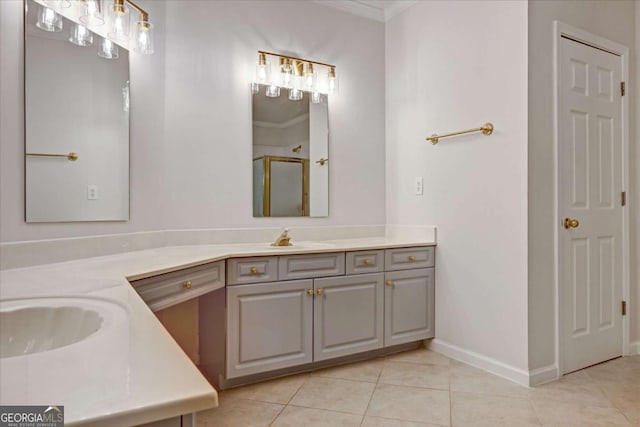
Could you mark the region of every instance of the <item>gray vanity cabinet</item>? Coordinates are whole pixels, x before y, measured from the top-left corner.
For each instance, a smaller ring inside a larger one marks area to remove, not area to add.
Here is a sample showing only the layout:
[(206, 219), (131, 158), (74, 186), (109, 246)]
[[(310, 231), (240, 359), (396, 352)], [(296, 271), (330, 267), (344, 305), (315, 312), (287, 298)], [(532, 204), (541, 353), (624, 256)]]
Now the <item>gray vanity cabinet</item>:
[(435, 304), (434, 300), (435, 292), (435, 268), (423, 268), (389, 272), (385, 273), (385, 315), (384, 338), (385, 346), (400, 344), (434, 337), (435, 311)]
[(233, 378), (312, 362), (313, 303), (314, 299), (313, 280), (295, 280), (291, 281), (232, 286), (227, 287), (228, 314), (227, 333), (226, 378)]
[(314, 279), (314, 285), (316, 294), (314, 298), (314, 361), (319, 361), (376, 349), (383, 347), (383, 328), (384, 296), (383, 273), (326, 278)]

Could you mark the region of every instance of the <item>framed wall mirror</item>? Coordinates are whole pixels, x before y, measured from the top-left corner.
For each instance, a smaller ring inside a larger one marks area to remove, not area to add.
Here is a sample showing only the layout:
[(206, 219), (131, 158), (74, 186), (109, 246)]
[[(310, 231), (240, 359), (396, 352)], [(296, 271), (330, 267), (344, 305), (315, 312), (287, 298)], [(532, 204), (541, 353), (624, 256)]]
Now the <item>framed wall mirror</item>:
[(287, 89), (281, 88), (276, 96), (267, 96), (267, 86), (260, 85), (258, 92), (253, 94), (252, 102), (253, 150), (253, 217), (295, 217), (299, 216), (322, 217), (328, 216), (328, 104), (326, 95), (321, 95), (319, 103), (311, 103), (309, 93), (304, 92), (301, 100), (289, 100)]
[(106, 50), (102, 38), (86, 29), (82, 30), (75, 23), (30, 0), (25, 1), (24, 37), (25, 97), (25, 221), (30, 222), (123, 221), (129, 220), (129, 54), (126, 49)]

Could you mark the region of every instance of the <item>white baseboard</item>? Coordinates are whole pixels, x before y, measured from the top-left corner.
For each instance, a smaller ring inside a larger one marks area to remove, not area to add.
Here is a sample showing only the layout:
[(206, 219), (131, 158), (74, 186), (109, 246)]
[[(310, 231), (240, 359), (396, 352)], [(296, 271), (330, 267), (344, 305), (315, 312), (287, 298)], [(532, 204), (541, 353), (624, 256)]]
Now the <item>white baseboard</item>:
[(629, 355), (636, 355), (640, 354), (640, 341), (634, 341), (629, 344)]
[(559, 368), (555, 365), (550, 365), (535, 369), (529, 371), (529, 386), (535, 386), (543, 384), (549, 382), (553, 381), (559, 378)]
[(442, 354), (448, 357), (487, 371), (493, 374), (512, 381), (518, 384), (528, 387), (530, 380), (530, 375), (528, 371), (522, 370), (509, 365), (481, 354), (470, 351), (438, 339), (433, 339), (426, 344), (429, 349)]

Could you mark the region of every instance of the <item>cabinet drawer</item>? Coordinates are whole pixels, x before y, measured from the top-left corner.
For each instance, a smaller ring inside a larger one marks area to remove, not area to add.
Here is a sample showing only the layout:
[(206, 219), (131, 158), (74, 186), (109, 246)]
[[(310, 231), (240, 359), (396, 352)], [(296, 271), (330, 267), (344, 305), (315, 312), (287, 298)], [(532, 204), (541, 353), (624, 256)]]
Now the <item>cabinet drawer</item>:
[(435, 247), (416, 247), (414, 248), (407, 248), (389, 249), (385, 250), (385, 270), (387, 271), (434, 267), (435, 265)]
[(280, 256), (278, 270), (280, 280), (284, 280), (308, 278), (343, 275), (345, 271), (345, 252), (338, 253)]
[(223, 261), (206, 264), (131, 282), (133, 287), (153, 311), (160, 310), (225, 286), (225, 265)]
[(274, 281), (278, 279), (278, 266), (277, 257), (253, 257), (249, 258), (228, 259), (227, 263), (227, 273), (228, 277), (227, 284), (230, 285), (245, 284)]
[(379, 250), (375, 251), (366, 251), (346, 252), (346, 274), (354, 274), (371, 273), (382, 272), (384, 267), (384, 250)]

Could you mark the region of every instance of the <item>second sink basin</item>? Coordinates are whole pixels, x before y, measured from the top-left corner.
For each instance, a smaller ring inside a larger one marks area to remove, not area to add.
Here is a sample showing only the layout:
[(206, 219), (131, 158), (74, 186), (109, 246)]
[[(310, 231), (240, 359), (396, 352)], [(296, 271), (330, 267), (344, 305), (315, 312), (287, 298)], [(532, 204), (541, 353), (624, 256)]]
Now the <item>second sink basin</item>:
[(125, 309), (117, 304), (106, 300), (95, 298), (78, 298), (74, 297), (62, 298), (41, 298), (10, 300), (0, 301), (0, 358), (6, 358), (44, 352), (71, 345), (82, 341), (95, 334), (103, 328), (126, 316)]

